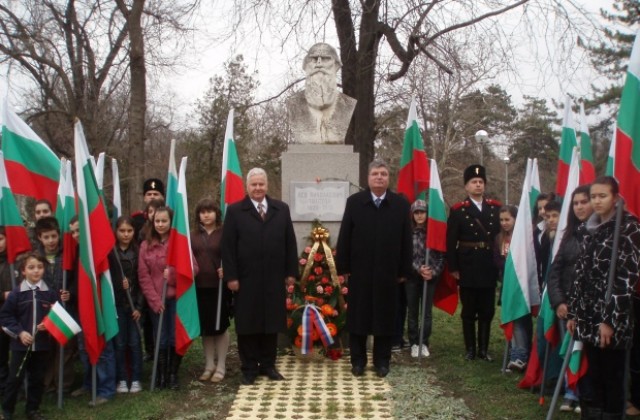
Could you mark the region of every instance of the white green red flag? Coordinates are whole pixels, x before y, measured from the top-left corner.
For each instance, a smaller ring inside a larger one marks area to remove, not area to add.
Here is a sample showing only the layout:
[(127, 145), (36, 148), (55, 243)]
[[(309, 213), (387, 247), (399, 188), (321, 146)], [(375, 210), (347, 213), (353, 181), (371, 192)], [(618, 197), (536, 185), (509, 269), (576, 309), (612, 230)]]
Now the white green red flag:
[(60, 226), (62, 222), (62, 216), (64, 213), (64, 192), (65, 186), (66, 168), (66, 164), (67, 160), (63, 157), (60, 161), (60, 170), (58, 186), (55, 211), (55, 216)]
[(166, 204), (168, 208), (174, 209), (176, 204), (176, 197), (178, 186), (178, 175), (176, 166), (175, 153), (176, 139), (171, 139), (169, 159), (168, 169), (166, 195)]
[(7, 258), (7, 260), (11, 265), (15, 262), (18, 255), (31, 249), (29, 237), (23, 222), (8, 180), (3, 152), (0, 150), (0, 226), (4, 226), (5, 230)]
[(613, 131), (607, 159), (605, 171), (605, 175), (610, 176), (615, 176), (614, 172), (615, 164), (616, 137), (617, 127), (616, 123), (614, 121), (613, 126)]
[(625, 200), (627, 209), (636, 216), (640, 215), (640, 176), (640, 29), (636, 35), (627, 71), (626, 79), (621, 98), (617, 122), (616, 138), (615, 167), (614, 172), (620, 187), (620, 193)]
[[(577, 390), (578, 381), (582, 377), (586, 375), (588, 367), (588, 361), (586, 355), (582, 353), (583, 347), (583, 342), (576, 340), (574, 342), (566, 372), (568, 385), (573, 391)], [(559, 353), (560, 357), (566, 357), (571, 336), (567, 331), (564, 337), (562, 345)]]
[(222, 217), (225, 215), (227, 206), (242, 199), (245, 195), (240, 164), (234, 137), (233, 123), (234, 117), (234, 110), (230, 108), (227, 121), (223, 151), (223, 155), (221, 179), (221, 198), (220, 202)]
[[(558, 225), (551, 251), (551, 262), (553, 262), (561, 244), (561, 240), (566, 230), (569, 212), (573, 211), (570, 197), (574, 190), (580, 183), (580, 156), (577, 147), (574, 147), (572, 151), (572, 158), (571, 156), (569, 171), (567, 175), (566, 198), (562, 204)], [(551, 305), (548, 294), (547, 287), (544, 288), (539, 316), (541, 320), (545, 338), (552, 346), (556, 346), (560, 340), (560, 333), (556, 319), (556, 314)]]
[(197, 305), (194, 275), (193, 255), (191, 251), (188, 205), (186, 185), (186, 175), (187, 157), (183, 157), (180, 166), (174, 212), (167, 250), (167, 265), (175, 268), (176, 274), (176, 300), (175, 345), (176, 353), (184, 355), (194, 339), (200, 335), (200, 326)]
[(67, 342), (81, 331), (81, 327), (77, 323), (65, 309), (60, 302), (55, 302), (48, 313), (43, 320), (43, 324), (47, 330), (61, 346), (65, 346)]
[(64, 270), (75, 270), (74, 263), (76, 262), (77, 250), (77, 246), (76, 242), (73, 238), (69, 225), (71, 220), (77, 213), (72, 174), (72, 162), (63, 158), (64, 166), (64, 176), (61, 172), (60, 187), (58, 193), (58, 205), (56, 209), (56, 218), (59, 224), (63, 243), (63, 261), (62, 265)]
[(571, 100), (569, 96), (567, 96), (565, 101), (560, 148), (559, 153), (559, 157), (557, 169), (556, 190), (556, 194), (563, 199), (566, 193), (567, 178), (569, 170), (571, 155), (573, 148), (578, 146), (574, 120), (571, 105)]
[(108, 256), (115, 244), (115, 240), (98, 187), (94, 171), (93, 159), (89, 153), (81, 123), (77, 121), (75, 125), (74, 147), (75, 151), (79, 230), (78, 302), (80, 319), (87, 353), (91, 364), (95, 365), (107, 341), (113, 338), (118, 332), (118, 326), (113, 288), (109, 272)]
[[(446, 241), (447, 219), (446, 209), (442, 191), (437, 163), (434, 159), (430, 159), (430, 175), (428, 205), (426, 248), (434, 251), (446, 252)], [(452, 315), (454, 314), (457, 308), (458, 300), (457, 282), (446, 270), (441, 280), (437, 285), (434, 294), (434, 306)]]
[(584, 107), (584, 103), (580, 103), (580, 177), (579, 184), (590, 184), (596, 178), (592, 146), (592, 141), (589, 132)]
[(411, 204), (417, 199), (425, 199), (426, 192), (429, 188), (429, 165), (424, 145), (417, 118), (417, 110), (415, 98), (412, 98), (410, 106), (407, 120), (397, 185), (397, 191), (405, 195)]
[(121, 193), (119, 171), (118, 164), (116, 159), (112, 159), (111, 167), (112, 169), (113, 193), (113, 213), (112, 217), (114, 230), (117, 219), (122, 215), (122, 206)]
[(532, 308), (540, 305), (539, 291), (533, 241), (532, 217), (529, 205), (529, 194), (533, 165), (533, 161), (528, 159), (519, 207), (518, 216), (516, 220), (508, 253), (505, 262), (501, 300), (502, 304), (501, 315), (501, 324), (507, 340), (512, 340), (513, 326), (512, 322), (532, 312)]
[(531, 173), (529, 191), (529, 200), (530, 208), (533, 215), (536, 210), (536, 203), (537, 199), (541, 192), (539, 172), (538, 166), (538, 162), (537, 158), (533, 158), (531, 165)]
[(103, 195), (104, 183), (104, 178), (105, 156), (105, 152), (99, 153), (95, 169), (96, 179), (97, 184), (98, 188)]
[[(557, 228), (552, 247), (551, 256), (551, 262), (553, 262), (561, 244), (561, 240), (564, 236), (567, 227), (569, 213), (573, 212), (571, 199), (563, 200), (562, 204)], [(567, 180), (567, 197), (570, 198), (573, 192), (578, 186), (582, 184), (582, 179), (581, 156), (576, 147), (572, 151), (570, 167)]]
[(13, 193), (28, 196), (37, 199), (47, 199), (54, 207), (56, 204), (56, 194), (58, 187), (60, 161), (56, 155), (24, 121), (10, 109), (6, 96), (3, 104), (2, 149), (5, 155), (5, 163), (8, 179), (12, 186)]

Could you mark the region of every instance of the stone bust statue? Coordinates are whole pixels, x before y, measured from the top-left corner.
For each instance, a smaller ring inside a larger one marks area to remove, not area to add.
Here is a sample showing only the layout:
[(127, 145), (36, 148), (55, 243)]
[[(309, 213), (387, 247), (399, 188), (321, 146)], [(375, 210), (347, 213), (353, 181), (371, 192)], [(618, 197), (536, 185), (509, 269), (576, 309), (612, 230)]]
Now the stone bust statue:
[(336, 51), (333, 47), (325, 43), (317, 43), (310, 48), (303, 62), (303, 68), (306, 74), (305, 90), (292, 95), (287, 102), (289, 121), (295, 143), (308, 144), (336, 143), (343, 144), (353, 111), (357, 101), (339, 91), (337, 87), (337, 73), (342, 64)]

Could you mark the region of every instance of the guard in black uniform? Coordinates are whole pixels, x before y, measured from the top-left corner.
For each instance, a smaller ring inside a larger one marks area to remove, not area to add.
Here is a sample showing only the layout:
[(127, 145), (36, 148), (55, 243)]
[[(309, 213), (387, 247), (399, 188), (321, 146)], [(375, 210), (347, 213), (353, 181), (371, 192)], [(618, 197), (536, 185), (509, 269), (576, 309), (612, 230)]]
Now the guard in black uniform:
[(477, 338), (478, 350), (477, 354), (480, 359), (491, 361), (488, 351), (491, 324), (495, 311), (495, 293), (498, 271), (493, 261), (493, 248), (494, 240), (500, 229), (499, 218), (500, 202), (483, 197), (486, 180), (486, 171), (484, 167), (476, 164), (466, 168), (463, 174), (467, 198), (451, 207), (447, 227), (447, 260), (450, 273), (458, 282), (462, 307), (461, 314), (467, 361), (476, 358), (476, 319), (478, 323)]
[[(165, 191), (163, 182), (157, 178), (149, 178), (143, 182), (143, 199), (145, 208), (149, 202), (153, 200), (164, 200)], [(144, 209), (134, 212), (131, 216), (134, 223), (134, 237), (139, 243), (141, 240), (140, 233), (147, 219), (147, 215)]]

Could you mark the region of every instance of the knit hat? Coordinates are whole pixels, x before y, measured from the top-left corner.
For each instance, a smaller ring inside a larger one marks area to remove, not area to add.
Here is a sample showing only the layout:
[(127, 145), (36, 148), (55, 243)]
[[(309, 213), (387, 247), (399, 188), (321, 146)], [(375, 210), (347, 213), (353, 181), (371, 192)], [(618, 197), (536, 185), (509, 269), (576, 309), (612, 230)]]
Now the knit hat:
[(411, 205), (411, 213), (418, 211), (422, 211), (426, 212), (427, 206), (426, 202), (424, 200), (418, 199)]

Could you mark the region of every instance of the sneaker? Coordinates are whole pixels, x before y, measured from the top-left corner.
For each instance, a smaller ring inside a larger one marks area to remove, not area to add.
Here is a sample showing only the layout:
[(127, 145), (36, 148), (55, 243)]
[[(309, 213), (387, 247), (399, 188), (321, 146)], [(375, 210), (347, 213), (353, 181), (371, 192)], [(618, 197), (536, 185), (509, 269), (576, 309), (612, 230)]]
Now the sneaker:
[(575, 400), (567, 399), (565, 398), (562, 403), (559, 409), (562, 412), (570, 412), (574, 411), (577, 404)]
[(427, 346), (424, 344), (422, 344), (421, 347), (421, 356), (424, 357), (429, 357), (430, 355), (430, 353)]
[(516, 370), (523, 371), (526, 365), (526, 363), (519, 359), (514, 360), (516, 361), (510, 361), (508, 365), (507, 366), (508, 369), (512, 370)]
[(411, 346), (411, 357), (416, 358), (418, 357), (419, 353), (419, 346), (415, 344)]
[(126, 381), (119, 381), (117, 386), (116, 391), (118, 393), (128, 393), (129, 391), (129, 389)]
[(142, 391), (142, 387), (140, 381), (132, 381), (131, 388), (130, 386), (129, 392), (132, 393), (137, 393), (141, 391)]

